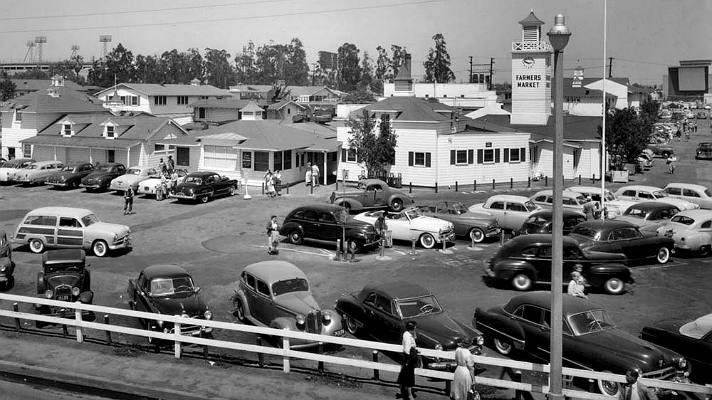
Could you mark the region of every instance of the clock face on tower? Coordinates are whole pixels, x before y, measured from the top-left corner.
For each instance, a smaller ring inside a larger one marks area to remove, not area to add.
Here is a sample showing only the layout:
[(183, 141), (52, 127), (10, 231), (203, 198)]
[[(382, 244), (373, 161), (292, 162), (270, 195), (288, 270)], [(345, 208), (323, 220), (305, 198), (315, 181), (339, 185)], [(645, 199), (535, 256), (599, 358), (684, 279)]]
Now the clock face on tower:
[(525, 57), (522, 59), (522, 63), (525, 68), (531, 68), (534, 66), (535, 62), (535, 60), (531, 57)]

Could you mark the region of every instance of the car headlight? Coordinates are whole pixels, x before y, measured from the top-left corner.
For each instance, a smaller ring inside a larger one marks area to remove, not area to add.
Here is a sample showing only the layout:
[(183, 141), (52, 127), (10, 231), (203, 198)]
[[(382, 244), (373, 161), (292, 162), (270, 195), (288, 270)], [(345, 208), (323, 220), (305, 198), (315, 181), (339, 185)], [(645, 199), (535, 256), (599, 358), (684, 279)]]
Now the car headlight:
[(212, 319), (212, 312), (210, 310), (206, 310), (204, 313), (205, 320), (206, 319), (208, 320)]
[(73, 296), (79, 296), (80, 292), (80, 291), (79, 287), (74, 287), (73, 286), (72, 291)]
[(330, 324), (332, 319), (330, 314), (324, 313), (322, 316), (323, 324), (326, 325)]
[(438, 351), (442, 351), (443, 350), (443, 346), (439, 343), (435, 345), (434, 349)]
[(305, 325), (305, 318), (303, 315), (299, 314), (296, 317), (296, 322), (297, 326), (301, 328), (302, 327)]
[(674, 362), (675, 366), (679, 369), (686, 369), (687, 367), (687, 362), (685, 358), (683, 357), (681, 357), (674, 360)]
[(0, 267), (0, 272), (5, 272), (6, 268), (6, 267), (7, 266), (3, 265), (1, 266)]
[(476, 344), (480, 346), (484, 345), (484, 338), (482, 336), (478, 336), (476, 340)]
[(48, 299), (51, 299), (53, 296), (53, 291), (49, 289), (44, 292), (44, 296)]

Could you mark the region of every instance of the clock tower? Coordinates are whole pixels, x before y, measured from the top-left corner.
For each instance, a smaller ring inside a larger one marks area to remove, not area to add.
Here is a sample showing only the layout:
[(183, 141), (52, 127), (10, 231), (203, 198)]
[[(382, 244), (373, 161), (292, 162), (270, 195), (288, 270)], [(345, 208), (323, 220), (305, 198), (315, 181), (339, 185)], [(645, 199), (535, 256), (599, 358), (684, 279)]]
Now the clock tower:
[(512, 42), (512, 111), (510, 119), (510, 124), (546, 125), (548, 118), (551, 113), (551, 57), (552, 49), (549, 43), (542, 40), (542, 27), (544, 23), (535, 16), (532, 10), (526, 18), (519, 22), (522, 26), (522, 37), (520, 41)]

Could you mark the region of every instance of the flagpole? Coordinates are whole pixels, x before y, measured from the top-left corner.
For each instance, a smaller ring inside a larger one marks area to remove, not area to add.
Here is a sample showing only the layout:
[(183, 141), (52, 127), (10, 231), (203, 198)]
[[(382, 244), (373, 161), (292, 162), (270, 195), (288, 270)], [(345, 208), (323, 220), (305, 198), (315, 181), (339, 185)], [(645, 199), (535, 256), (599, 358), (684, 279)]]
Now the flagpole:
[(603, 0), (604, 4), (603, 27), (603, 82), (602, 113), (602, 129), (601, 152), (601, 219), (606, 219), (605, 204), (605, 197), (606, 193), (605, 188), (605, 182), (607, 162), (606, 139), (606, 116), (607, 112), (606, 107), (606, 59), (607, 23), (607, 0)]

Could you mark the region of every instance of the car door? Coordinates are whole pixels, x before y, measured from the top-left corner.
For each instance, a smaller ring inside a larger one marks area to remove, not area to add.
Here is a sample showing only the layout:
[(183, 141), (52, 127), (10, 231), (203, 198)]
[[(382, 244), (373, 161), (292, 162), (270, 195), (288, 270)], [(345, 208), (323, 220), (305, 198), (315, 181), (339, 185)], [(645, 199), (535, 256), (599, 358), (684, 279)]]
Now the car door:
[[(551, 282), (552, 256), (552, 248), (551, 244), (543, 244), (534, 251), (535, 257), (530, 257), (528, 261), (534, 266), (537, 272), (536, 282)], [(531, 249), (528, 253), (525, 248), (522, 253), (526, 255), (534, 249)]]
[(136, 291), (134, 300), (136, 309), (136, 311), (153, 312), (147, 297), (150, 295), (150, 282), (145, 276), (142, 271), (136, 283)]
[(229, 190), (229, 188), (228, 184), (229, 178), (220, 176), (221, 175), (214, 175), (216, 189), (216, 193), (222, 194), (226, 194)]
[(506, 207), (503, 220), (504, 224), (503, 225), (504, 228), (512, 230), (517, 229), (521, 226), (526, 219), (528, 213), (526, 209), (522, 204), (515, 202), (506, 202)]
[(337, 221), (335, 216), (332, 212), (326, 211), (318, 211), (318, 219), (317, 223), (318, 227), (317, 232), (319, 235), (318, 239), (325, 240), (334, 241), (337, 239), (342, 238), (343, 234), (343, 228), (340, 222), (341, 221)]
[(256, 280), (256, 289), (253, 301), (253, 305), (250, 310), (252, 316), (260, 322), (266, 325), (269, 325), (273, 319), (274, 313), (273, 307), (274, 307), (271, 297), (269, 285), (264, 281), (258, 278)]
[(388, 230), (392, 231), (392, 237), (399, 240), (412, 240), (411, 235), (417, 235), (417, 233), (411, 231), (410, 221), (407, 216), (403, 211), (398, 213), (388, 213), (387, 216), (386, 222)]
[(385, 196), (385, 191), (381, 184), (371, 184), (366, 189), (367, 194), (366, 195), (370, 200), (370, 206), (379, 207), (387, 205), (387, 202)]
[(400, 342), (401, 336), (403, 330), (400, 318), (396, 311), (395, 305), (392, 299), (382, 293), (376, 293), (374, 298), (370, 299), (374, 302), (369, 304), (370, 312), (368, 316), (369, 322), (369, 330), (377, 334), (379, 339), (385, 342), (396, 343)]
[[(497, 221), (500, 226), (504, 227), (505, 204), (504, 201), (494, 201), (487, 207), (483, 207), (483, 209), (487, 210), (495, 217)], [(506, 229), (511, 229), (510, 227)]]
[(251, 317), (254, 317), (253, 313), (255, 309), (255, 299), (257, 296), (257, 291), (256, 284), (257, 280), (254, 276), (243, 271), (242, 276), (243, 291), (249, 312), (248, 312)]
[(318, 213), (316, 210), (308, 209), (304, 209), (301, 214), (302, 218), (298, 220), (303, 229), (305, 238), (320, 238), (319, 224), (318, 219)]
[(84, 239), (84, 229), (82, 224), (77, 218), (71, 217), (60, 217), (57, 232), (56, 242), (58, 247), (82, 247)]
[(591, 261), (587, 259), (579, 247), (572, 243), (565, 243), (563, 247), (563, 260), (562, 267), (564, 282), (568, 282), (567, 278), (569, 277), (574, 270), (574, 265), (580, 264), (583, 268), (583, 274), (587, 279)]
[[(651, 253), (649, 240), (644, 239), (638, 230), (632, 227), (623, 227), (612, 230), (609, 236), (609, 240), (613, 243), (618, 244), (627, 258), (631, 260), (644, 258), (648, 257)], [(653, 255), (658, 250), (656, 249), (652, 251)], [(657, 243), (657, 238), (653, 238)]]
[(534, 305), (528, 304), (523, 304), (514, 311), (515, 318), (519, 320), (521, 326), (525, 334), (526, 342), (525, 348), (530, 354), (543, 359), (548, 359), (549, 354), (550, 318), (550, 312)]

